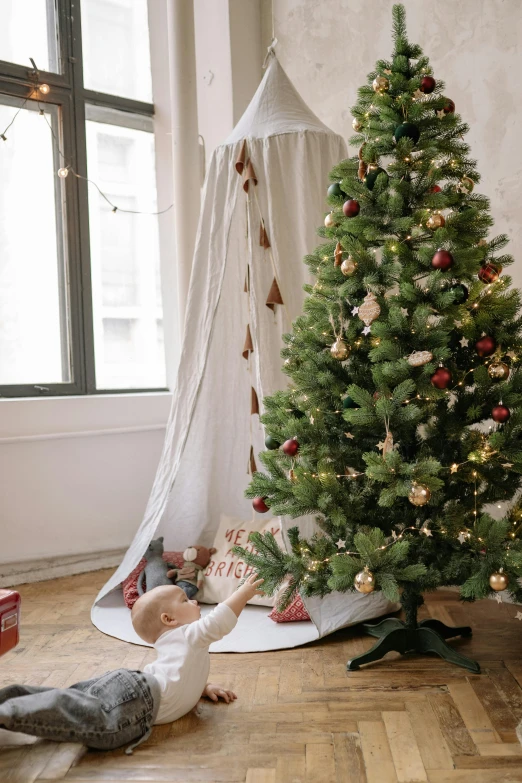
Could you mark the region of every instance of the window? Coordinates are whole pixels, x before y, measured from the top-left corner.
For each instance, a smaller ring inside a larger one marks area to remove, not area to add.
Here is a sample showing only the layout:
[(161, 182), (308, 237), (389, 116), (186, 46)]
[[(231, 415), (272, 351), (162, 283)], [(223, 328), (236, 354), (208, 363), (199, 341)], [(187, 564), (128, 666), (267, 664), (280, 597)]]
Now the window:
[(0, 396), (15, 397), (43, 395), (116, 393), (167, 389), (160, 275), (160, 221), (156, 196), (154, 118), (146, 0), (17, 0), (2, 0), (0, 7), (0, 133), (6, 131), (0, 142)]

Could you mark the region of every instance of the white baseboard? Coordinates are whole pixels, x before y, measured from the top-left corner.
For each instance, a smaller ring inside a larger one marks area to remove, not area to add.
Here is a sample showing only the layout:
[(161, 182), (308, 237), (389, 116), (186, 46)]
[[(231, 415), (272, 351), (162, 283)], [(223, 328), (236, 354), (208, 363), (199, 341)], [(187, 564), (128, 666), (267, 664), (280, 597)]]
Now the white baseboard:
[(121, 562), (125, 553), (125, 549), (114, 550), (83, 554), (45, 558), (40, 560), (24, 561), (16, 563), (0, 564), (0, 587), (10, 587), (52, 579), (59, 577), (69, 576), (118, 566)]

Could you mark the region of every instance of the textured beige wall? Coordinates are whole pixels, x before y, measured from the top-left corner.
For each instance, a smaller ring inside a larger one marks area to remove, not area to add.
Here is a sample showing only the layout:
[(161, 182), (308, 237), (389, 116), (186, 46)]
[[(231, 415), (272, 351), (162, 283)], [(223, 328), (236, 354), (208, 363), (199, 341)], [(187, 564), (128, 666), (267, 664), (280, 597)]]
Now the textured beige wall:
[[(445, 94), (454, 100), (458, 111), (471, 128), (465, 140), (471, 145), (471, 156), (477, 160), (482, 180), (477, 190), (489, 196), (495, 225), (491, 233), (507, 233), (511, 239), (509, 249), (517, 262), (509, 269), (516, 284), (522, 287), (522, 240), (520, 228), (522, 201), (522, 145), (518, 143), (522, 129), (522, 105), (519, 74), (522, 68), (522, 0), (405, 0), (410, 40), (419, 44), (429, 58), (436, 77), (445, 81)], [(357, 88), (365, 82), (377, 59), (389, 57), (392, 48), (391, 29), (391, 0), (273, 0), (277, 51), (281, 63), (309, 106), (332, 128), (347, 137), (352, 133), (350, 108), (355, 102)]]

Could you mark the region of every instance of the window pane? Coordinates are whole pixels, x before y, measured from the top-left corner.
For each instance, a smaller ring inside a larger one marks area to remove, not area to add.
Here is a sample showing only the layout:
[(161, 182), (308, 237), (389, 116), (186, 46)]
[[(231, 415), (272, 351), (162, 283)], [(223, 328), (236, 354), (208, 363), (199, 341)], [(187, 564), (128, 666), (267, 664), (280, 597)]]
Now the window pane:
[[(42, 116), (31, 107), (21, 110), (0, 148), (0, 294), (0, 384), (44, 384), (70, 381), (65, 274), (61, 205), (61, 180), (55, 175), (59, 165), (50, 130)], [(0, 95), (0, 127), (5, 128), (17, 110), (15, 99)], [(58, 109), (46, 103), (44, 115), (58, 134)]]
[[(96, 377), (98, 389), (154, 388), (166, 386), (166, 376), (162, 328), (162, 306), (159, 292), (159, 245), (157, 216), (133, 214), (124, 210), (152, 212), (156, 210), (156, 194), (153, 125), (149, 118), (138, 118), (120, 112), (88, 106), (87, 111), (87, 137), (88, 175), (118, 208), (116, 213), (94, 187), (89, 188), (89, 205)], [(141, 129), (148, 124), (149, 130)]]
[(148, 102), (152, 102), (151, 70), (147, 10), (147, 0), (81, 0), (82, 33), (85, 87), (93, 90)]
[(59, 72), (57, 38), (57, 28), (53, 2), (49, 0), (0, 0), (0, 60), (11, 62), (32, 67), (29, 58), (33, 58), (38, 68), (43, 71)]

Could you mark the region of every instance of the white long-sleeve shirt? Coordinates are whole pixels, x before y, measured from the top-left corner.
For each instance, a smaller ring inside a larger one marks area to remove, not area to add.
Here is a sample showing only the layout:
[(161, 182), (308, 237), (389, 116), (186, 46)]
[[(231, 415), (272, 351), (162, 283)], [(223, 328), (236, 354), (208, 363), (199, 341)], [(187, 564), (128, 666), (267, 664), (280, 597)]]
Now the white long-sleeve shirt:
[(144, 667), (144, 671), (156, 677), (161, 689), (161, 702), (155, 724), (162, 724), (176, 720), (192, 710), (200, 698), (206, 685), (210, 667), (209, 647), (212, 642), (220, 640), (234, 628), (237, 622), (236, 614), (225, 604), (219, 604), (209, 614), (199, 620), (164, 633), (159, 637), (154, 646), (158, 656), (156, 661)]

